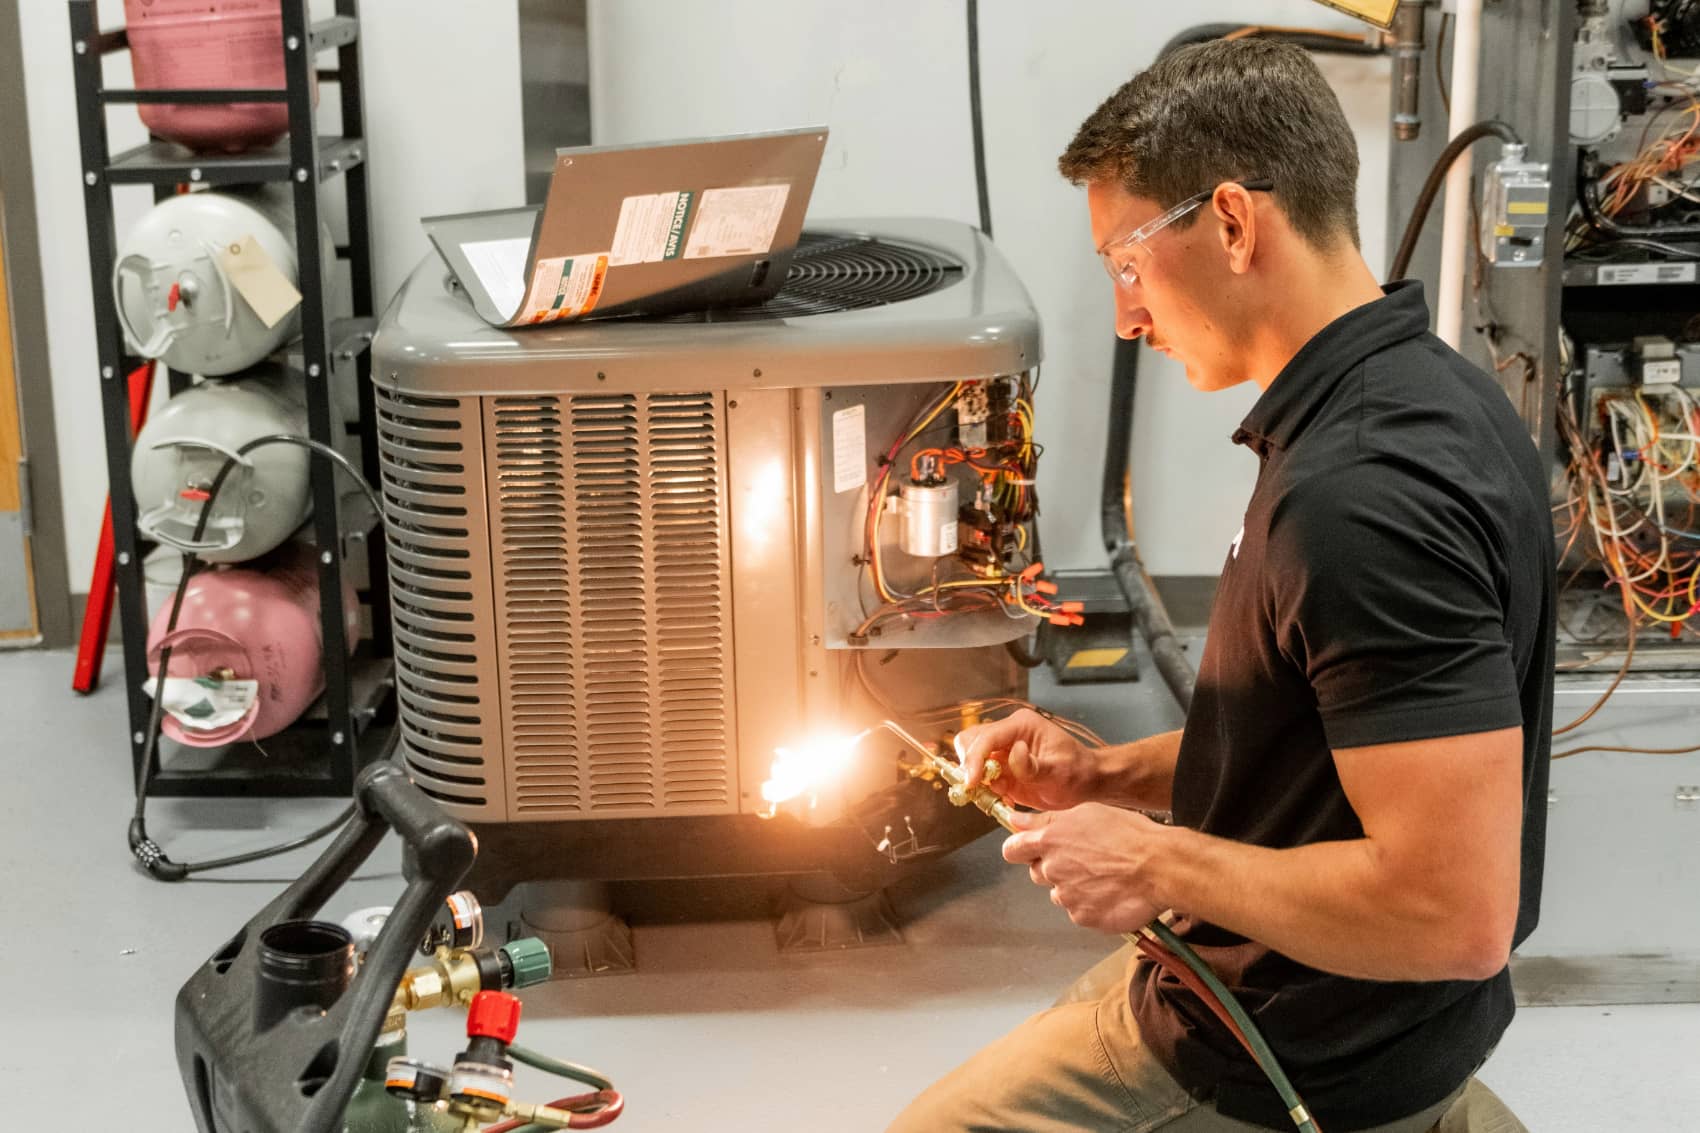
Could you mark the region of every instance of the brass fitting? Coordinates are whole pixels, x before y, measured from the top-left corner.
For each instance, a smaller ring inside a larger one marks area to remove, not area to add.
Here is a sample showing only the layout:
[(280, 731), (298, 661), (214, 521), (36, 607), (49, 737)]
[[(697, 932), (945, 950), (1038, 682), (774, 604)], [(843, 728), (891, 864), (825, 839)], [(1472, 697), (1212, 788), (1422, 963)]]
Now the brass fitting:
[(962, 765), (935, 752), (927, 755), (921, 764), (910, 769), (911, 776), (935, 782), (935, 787), (942, 786), (947, 788), (947, 797), (954, 806), (973, 805), (1007, 829), (1013, 829), (1013, 810), (1009, 804), (989, 788), (988, 784), (996, 780), (1002, 773), (1002, 766), (997, 760), (986, 761), (981, 784), (971, 790), (966, 787)]
[(505, 1119), (513, 1119), (523, 1123), (554, 1128), (569, 1128), (574, 1116), (572, 1112), (543, 1105), (512, 1101), (502, 1104), (486, 1100), (468, 1101), (457, 1098), (447, 1102), (444, 1107), (449, 1116), (465, 1121), (464, 1130), (470, 1133), (483, 1126)]
[(884, 721), (881, 725), (904, 741), (922, 757), (918, 764), (900, 764), (912, 778), (931, 782), (935, 789), (948, 788), (948, 799), (955, 806), (973, 805), (1008, 829), (1013, 829), (1013, 808), (987, 786), (1002, 773), (1001, 764), (995, 760), (986, 761), (981, 784), (971, 791), (966, 788), (961, 764), (944, 756), (938, 745), (924, 744), (892, 721)]
[(429, 965), (409, 970), (400, 981), (392, 1004), (391, 1015), (449, 1005), (467, 1005), (483, 987), (478, 965), (470, 950), (439, 947), (435, 952)]
[(526, 1123), (554, 1128), (568, 1128), (574, 1115), (569, 1111), (558, 1109), (545, 1105), (534, 1105), (526, 1103), (510, 1103), (504, 1116), (520, 1119)]

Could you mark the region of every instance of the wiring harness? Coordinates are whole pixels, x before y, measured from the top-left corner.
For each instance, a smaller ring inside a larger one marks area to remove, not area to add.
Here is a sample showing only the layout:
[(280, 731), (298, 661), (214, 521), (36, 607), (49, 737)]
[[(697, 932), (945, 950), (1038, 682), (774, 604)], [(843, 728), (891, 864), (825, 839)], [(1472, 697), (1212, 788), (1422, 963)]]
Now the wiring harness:
[[(863, 568), (878, 605), (863, 608), (863, 619), (849, 638), (853, 644), (865, 645), (889, 623), (903, 620), (924, 621), (977, 612), (1000, 611), (1012, 618), (1036, 617), (1058, 625), (1081, 624), (1081, 604), (1056, 600), (1057, 586), (1041, 577), (1043, 567), (1034, 554), (1032, 525), (1039, 511), (1034, 479), (1041, 448), (1034, 440), (1034, 382), (1027, 373), (1013, 380), (1012, 397), (995, 396), (1009, 379), (956, 382), (916, 413), (881, 455), (869, 490), (858, 565)], [(952, 553), (934, 557), (928, 578), (907, 588), (894, 578), (881, 522), (897, 500), (894, 483), (900, 470), (913, 485), (967, 482), (973, 493), (959, 514), (966, 537)], [(968, 443), (970, 412), (984, 437), (983, 443)], [(941, 420), (953, 408), (962, 424)], [(954, 444), (930, 443), (954, 434)]]
[[(1687, 388), (1675, 384), (1624, 390), (1596, 390), (1584, 418), (1573, 395), (1560, 401), (1558, 431), (1568, 454), (1566, 499), (1557, 506), (1561, 563), (1578, 561), (1561, 590), (1570, 590), (1590, 568), (1602, 571), (1608, 587), (1616, 589), (1624, 617), (1623, 660), (1609, 686), (1587, 711), (1553, 731), (1557, 737), (1575, 730), (1592, 718), (1616, 690), (1633, 664), (1638, 634), (1661, 631), (1674, 639), (1700, 636), (1700, 400)], [(1554, 752), (1555, 759), (1592, 750), (1632, 751), (1647, 754), (1683, 754), (1700, 750), (1700, 745), (1670, 749), (1606, 748), (1587, 745)]]

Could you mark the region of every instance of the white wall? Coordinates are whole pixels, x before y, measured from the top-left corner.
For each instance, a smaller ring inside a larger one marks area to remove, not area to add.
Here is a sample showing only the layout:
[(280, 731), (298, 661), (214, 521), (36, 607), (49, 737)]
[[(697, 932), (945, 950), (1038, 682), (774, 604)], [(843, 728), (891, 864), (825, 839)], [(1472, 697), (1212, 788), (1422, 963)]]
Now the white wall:
[[(724, 0), (702, 5), (673, 0), (590, 0), (593, 135), (602, 144), (826, 123), (833, 132), (809, 216), (934, 215), (976, 223), (966, 69), (964, 4), (959, 0), (842, 0), (802, 4), (784, 0)], [(1350, 22), (1304, 0), (1207, 0), (1171, 7), (1123, 0), (988, 0), (980, 5), (981, 72), (994, 235), (1025, 281), (1042, 314), (1047, 353), (1039, 399), (1045, 549), (1053, 568), (1102, 563), (1096, 508), (1113, 329), (1110, 286), (1091, 252), (1083, 194), (1056, 175), (1054, 161), (1083, 119), (1122, 82), (1149, 63), (1171, 35), (1198, 22), (1237, 21), (1352, 27)], [(1208, 396), (1193, 391), (1173, 362), (1144, 352), (1135, 433), (1136, 512), (1142, 553), (1153, 574), (1216, 574), (1250, 492), (1256, 460), (1227, 440), (1256, 394), (1250, 387)], [(1361, 154), (1360, 207), (1365, 253), (1378, 271), (1383, 263), (1388, 131), (1388, 65), (1385, 60), (1321, 59), (1358, 134)]]
[[(380, 309), (428, 247), (417, 221), (422, 215), (507, 206), (523, 202), (517, 8), (511, 4), (481, 2), (475, 19), (464, 0), (369, 0), (362, 9), (376, 295)], [(98, 378), (66, 8), (52, 0), (27, 0), (20, 9), (33, 171), (41, 236), (43, 281), (72, 588), (84, 590), (92, 565), (107, 484), (101, 437)], [(108, 114), (114, 152), (146, 140), (134, 110), (120, 106)], [(148, 190), (126, 188), (117, 195), (119, 237), (150, 205)], [(340, 133), (336, 87), (324, 87), (320, 119), (325, 132)], [(106, 82), (115, 87), (131, 85), (128, 54), (119, 53), (106, 60)], [(122, 0), (100, 0), (103, 28), (123, 24)], [(311, 0), (315, 18), (334, 12), (332, 0)], [(333, 185), (326, 202), (341, 199)], [(340, 204), (333, 225), (341, 234)]]
[[(592, 104), (596, 140), (612, 143), (827, 122), (833, 134), (810, 216), (934, 215), (976, 221), (968, 116), (962, 0), (715, 0), (591, 0)], [(1307, 0), (1207, 0), (1170, 9), (1118, 0), (986, 0), (981, 6), (981, 49), (990, 187), (996, 240), (1024, 278), (1043, 315), (1047, 350), (1040, 400), (1046, 554), (1054, 567), (1100, 563), (1096, 503), (1112, 331), (1110, 291), (1089, 249), (1083, 196), (1054, 173), (1054, 159), (1082, 118), (1184, 26), (1222, 19), (1350, 26)], [(476, 20), (461, 0), (367, 0), (364, 40), (378, 303), (382, 306), (427, 247), (416, 221), (433, 213), (505, 206), (523, 200), (517, 14), (513, 3), (480, 2)], [(86, 586), (106, 488), (65, 9), (51, 0), (20, 5), (67, 536), (74, 589)], [(1208, 397), (1193, 392), (1173, 364), (1147, 353), (1142, 359), (1134, 464), (1140, 540), (1149, 568), (1159, 574), (1214, 574), (1249, 492), (1254, 462), (1226, 439), (1251, 401), (1248, 389)], [(1380, 60), (1323, 59), (1359, 135), (1364, 175), (1360, 193), (1365, 249), (1373, 266), (1383, 262), (1388, 64)], [(144, 140), (134, 112), (119, 107), (108, 116), (115, 149)], [(145, 189), (120, 193), (119, 234), (148, 206)], [(129, 85), (128, 58), (108, 59), (108, 83)], [(122, 0), (101, 0), (104, 27), (122, 23)], [(334, 132), (336, 88), (326, 87), (321, 122)], [(312, 0), (315, 14), (328, 13), (330, 0)]]

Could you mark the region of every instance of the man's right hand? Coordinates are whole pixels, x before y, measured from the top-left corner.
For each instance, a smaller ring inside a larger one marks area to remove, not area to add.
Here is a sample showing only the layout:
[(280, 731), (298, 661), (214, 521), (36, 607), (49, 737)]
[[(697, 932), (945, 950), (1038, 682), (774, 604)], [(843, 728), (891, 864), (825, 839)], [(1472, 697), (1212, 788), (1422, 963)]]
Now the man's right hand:
[(971, 788), (983, 782), (986, 761), (996, 759), (1003, 765), (1003, 773), (989, 784), (990, 789), (1012, 803), (1041, 810), (1064, 810), (1095, 799), (1098, 790), (1099, 762), (1095, 755), (1055, 722), (1025, 707), (1005, 718), (964, 729), (955, 739), (956, 752), (964, 769), (966, 784)]

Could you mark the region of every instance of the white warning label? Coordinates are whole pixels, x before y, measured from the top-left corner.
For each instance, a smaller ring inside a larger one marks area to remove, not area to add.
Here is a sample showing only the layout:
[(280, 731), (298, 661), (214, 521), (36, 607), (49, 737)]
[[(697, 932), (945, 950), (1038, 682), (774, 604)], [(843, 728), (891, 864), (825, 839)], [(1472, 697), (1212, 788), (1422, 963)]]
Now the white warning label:
[(675, 191), (653, 194), (630, 196), (623, 199), (609, 257), (610, 266), (655, 262), (679, 258), (684, 251), (684, 239), (690, 225), (691, 215), (697, 195), (694, 191)]
[(836, 493), (854, 490), (866, 483), (867, 469), (865, 422), (865, 407), (860, 404), (834, 412), (832, 419), (834, 487)]
[(788, 198), (789, 184), (779, 184), (703, 190), (683, 253), (687, 259), (759, 254), (766, 254), (771, 248)]

